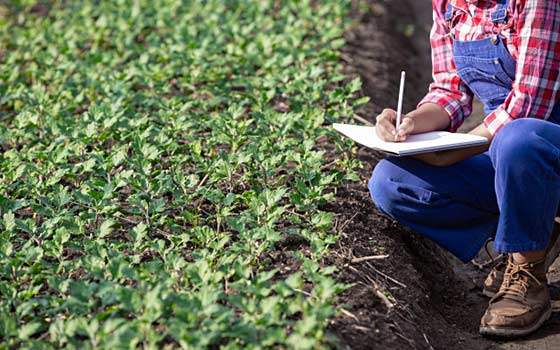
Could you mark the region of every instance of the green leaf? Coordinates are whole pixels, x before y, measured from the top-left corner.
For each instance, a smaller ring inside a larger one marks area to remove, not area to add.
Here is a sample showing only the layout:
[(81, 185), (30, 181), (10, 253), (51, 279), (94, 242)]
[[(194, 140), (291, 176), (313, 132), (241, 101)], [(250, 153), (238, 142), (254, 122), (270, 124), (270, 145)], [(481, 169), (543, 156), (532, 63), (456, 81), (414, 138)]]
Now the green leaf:
[(138, 224), (132, 229), (132, 236), (134, 240), (134, 243), (135, 249), (138, 248), (146, 236), (147, 234), (147, 225), (142, 222)]
[(319, 212), (312, 217), (311, 221), (314, 227), (318, 229), (326, 229), (332, 227), (333, 223), (333, 213), (325, 212)]
[(15, 216), (11, 210), (3, 215), (3, 219), (5, 228), (7, 231), (11, 231), (15, 226)]
[(115, 221), (112, 219), (107, 219), (109, 220), (105, 220), (100, 226), (98, 237), (101, 238), (103, 238), (109, 235), (113, 230), (113, 226), (115, 225)]
[(357, 99), (353, 102), (353, 106), (356, 107), (365, 104), (370, 101), (370, 97), (369, 96), (365, 96)]
[(358, 77), (354, 79), (351, 82), (346, 85), (346, 91), (351, 94), (355, 93), (361, 90), (362, 84), (361, 79)]
[(23, 340), (26, 340), (36, 333), (41, 329), (42, 325), (40, 322), (30, 322), (19, 327), (18, 332), (18, 337)]

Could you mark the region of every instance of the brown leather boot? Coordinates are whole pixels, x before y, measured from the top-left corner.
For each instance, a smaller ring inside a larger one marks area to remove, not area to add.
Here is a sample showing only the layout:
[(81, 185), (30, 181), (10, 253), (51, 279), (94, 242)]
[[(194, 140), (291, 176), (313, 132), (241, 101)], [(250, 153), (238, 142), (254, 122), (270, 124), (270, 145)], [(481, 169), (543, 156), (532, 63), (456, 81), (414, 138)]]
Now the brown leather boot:
[(517, 264), (510, 253), (504, 275), (503, 282), (498, 292), (490, 301), (487, 309), (481, 320), (480, 331), (482, 335), (505, 337), (514, 337), (527, 335), (540, 327), (551, 315), (550, 295), (546, 283), (545, 260), (533, 263)]
[[(483, 284), (483, 290), (482, 292), (485, 296), (492, 297), (498, 292), (502, 284), (505, 270), (507, 265), (507, 258), (504, 256), (498, 260), (498, 262), (489, 273)], [(560, 236), (560, 225), (555, 223), (554, 229), (552, 233), (551, 241), (552, 243), (548, 246), (545, 261), (545, 272), (548, 272), (549, 267), (552, 265), (560, 253), (560, 239), (557, 238)]]
[(497, 263), (492, 269), (485, 280), (483, 284), (483, 288), (482, 293), (486, 296), (492, 298), (499, 290), (502, 284), (505, 270), (507, 265), (507, 256), (503, 256), (499, 258)]

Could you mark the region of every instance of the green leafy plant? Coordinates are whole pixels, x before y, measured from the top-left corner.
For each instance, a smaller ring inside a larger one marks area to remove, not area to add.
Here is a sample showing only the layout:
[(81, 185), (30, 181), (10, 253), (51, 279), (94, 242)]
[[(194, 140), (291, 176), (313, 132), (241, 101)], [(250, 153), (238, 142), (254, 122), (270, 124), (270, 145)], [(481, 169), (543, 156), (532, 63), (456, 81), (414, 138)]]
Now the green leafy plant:
[[(334, 133), (323, 125), (352, 114), (355, 94), (360, 88), (359, 79), (343, 85), (338, 58), (349, 1), (220, 1), (132, 0), (112, 1), (19, 1), (0, 4), (0, 144), (3, 149), (0, 161), (0, 349), (177, 349), (319, 349), (333, 344), (325, 332), (328, 318), (334, 314), (333, 300), (344, 287), (334, 281), (332, 267), (321, 267), (319, 262), (336, 238), (332, 215), (321, 208), (334, 197), (333, 188), (354, 176), (358, 164), (348, 158), (337, 161), (337, 166), (325, 167), (325, 154), (316, 141)], [(310, 244), (308, 253), (290, 253), (297, 263), (291, 274), (283, 274), (268, 256), (286, 235), (300, 235)]]

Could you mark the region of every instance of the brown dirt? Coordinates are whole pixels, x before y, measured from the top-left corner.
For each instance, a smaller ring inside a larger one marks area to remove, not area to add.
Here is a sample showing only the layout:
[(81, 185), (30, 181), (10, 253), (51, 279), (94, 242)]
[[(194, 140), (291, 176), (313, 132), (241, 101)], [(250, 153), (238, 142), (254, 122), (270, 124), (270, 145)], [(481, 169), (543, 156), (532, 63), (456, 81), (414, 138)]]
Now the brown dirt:
[[(560, 335), (556, 334), (560, 320), (560, 314), (556, 313), (542, 328), (528, 339), (509, 342), (500, 342), (483, 338), (478, 333), (479, 320), (486, 307), (487, 299), (481, 295), (480, 285), (489, 268), (480, 270), (473, 264), (463, 264), (433, 243), (386, 217), (375, 209), (368, 192), (366, 182), (375, 164), (382, 158), (384, 154), (358, 147), (355, 154), (365, 165), (361, 172), (362, 182), (337, 189), (337, 199), (325, 208), (336, 213), (337, 227), (343, 233), (326, 262), (338, 265), (337, 280), (353, 285), (343, 293), (339, 301), (340, 313), (329, 325), (329, 330), (338, 337), (340, 349), (509, 349), (560, 349)], [(431, 77), (428, 34), (431, 23), (431, 6), (428, 0), (417, 1), (407, 0), (393, 1), (367, 0), (367, 9), (355, 7), (354, 16), (358, 23), (346, 32), (347, 46), (343, 56), (348, 74), (360, 75), (364, 83), (363, 93), (371, 97), (371, 101), (359, 111), (360, 116), (371, 122), (384, 107), (396, 105), (399, 70), (407, 70), (406, 109), (410, 110), (425, 93)], [(351, 258), (388, 254), (386, 259), (352, 263)], [(482, 114), (479, 104), (477, 112), (461, 130), (467, 130), (480, 122)], [(558, 260), (550, 279), (557, 283), (560, 279), (560, 264)], [(559, 290), (551, 286), (554, 299), (560, 296)], [(415, 31), (410, 34), (409, 25), (414, 25)]]

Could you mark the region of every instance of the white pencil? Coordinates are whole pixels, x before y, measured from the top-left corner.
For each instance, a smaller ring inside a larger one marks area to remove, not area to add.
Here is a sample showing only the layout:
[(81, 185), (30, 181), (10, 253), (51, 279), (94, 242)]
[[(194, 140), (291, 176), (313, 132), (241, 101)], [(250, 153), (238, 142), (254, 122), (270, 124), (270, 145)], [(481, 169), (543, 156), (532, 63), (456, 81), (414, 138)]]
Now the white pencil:
[[(401, 74), (400, 86), (399, 91), (398, 103), (397, 110), (396, 129), (397, 133), (400, 126), (401, 121), (402, 107), (404, 91), (405, 79), (406, 76), (405, 71), (402, 71)], [(395, 135), (395, 140), (397, 137), (397, 135)]]

